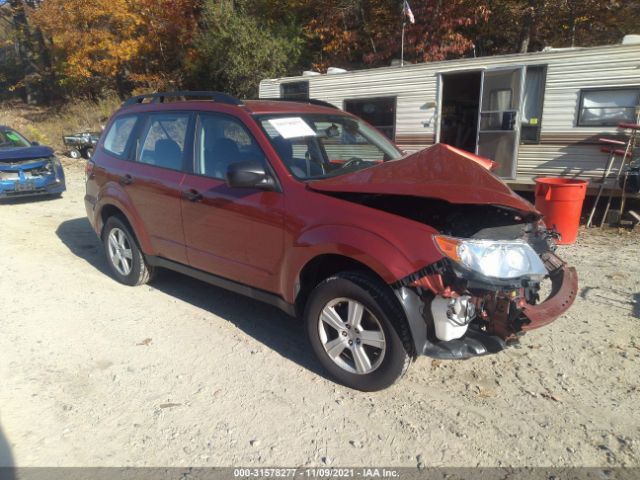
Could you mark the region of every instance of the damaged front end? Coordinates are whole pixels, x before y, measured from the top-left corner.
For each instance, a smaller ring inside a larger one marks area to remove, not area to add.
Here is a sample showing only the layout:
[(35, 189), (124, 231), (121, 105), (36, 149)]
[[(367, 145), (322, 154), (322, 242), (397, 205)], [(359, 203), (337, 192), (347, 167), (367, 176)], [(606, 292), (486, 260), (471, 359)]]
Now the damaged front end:
[(577, 293), (577, 272), (554, 254), (553, 232), (548, 231), (540, 221), (533, 221), (482, 229), (465, 239), (443, 234), (434, 236), (435, 245), (444, 254), (442, 259), (402, 279), (394, 285), (396, 294), (403, 305), (413, 333), (416, 352), (438, 358), (459, 359), (496, 352), (519, 341), (519, 337), (526, 332), (552, 322), (571, 306)]
[(64, 171), (57, 157), (52, 156), (45, 158), (0, 160), (0, 198), (7, 197), (27, 196), (49, 194), (60, 194), (66, 190)]
[(423, 224), (439, 233), (425, 239), (423, 247), (439, 260), (395, 282), (392, 286), (405, 311), (412, 333), (416, 353), (442, 358), (464, 358), (498, 351), (515, 342), (526, 331), (549, 323), (568, 309), (575, 299), (577, 288), (577, 273), (555, 255), (554, 232), (547, 230), (534, 206), (512, 190), (499, 178), (490, 172), (491, 162), (441, 143), (398, 160), (390, 161), (359, 171), (311, 182), (309, 188), (326, 194)]

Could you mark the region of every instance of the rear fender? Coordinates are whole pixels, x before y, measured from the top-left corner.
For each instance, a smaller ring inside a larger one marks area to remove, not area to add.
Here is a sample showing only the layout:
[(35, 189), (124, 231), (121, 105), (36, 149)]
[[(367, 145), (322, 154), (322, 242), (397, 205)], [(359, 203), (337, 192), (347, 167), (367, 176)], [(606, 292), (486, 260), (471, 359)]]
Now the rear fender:
[(125, 217), (132, 229), (142, 251), (148, 255), (155, 255), (150, 238), (146, 232), (143, 221), (131, 201), (129, 196), (115, 183), (110, 183), (105, 186), (100, 194), (96, 203), (95, 228), (97, 233), (101, 236), (104, 226), (102, 215), (104, 208), (110, 206), (118, 208)]

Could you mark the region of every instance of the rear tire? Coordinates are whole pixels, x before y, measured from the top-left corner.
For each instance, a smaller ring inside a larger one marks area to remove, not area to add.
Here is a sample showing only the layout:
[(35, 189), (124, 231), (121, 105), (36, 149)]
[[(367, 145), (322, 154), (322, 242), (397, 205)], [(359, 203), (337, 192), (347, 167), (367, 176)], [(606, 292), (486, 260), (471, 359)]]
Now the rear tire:
[(153, 268), (146, 261), (138, 245), (136, 238), (131, 232), (129, 227), (122, 219), (117, 216), (113, 216), (108, 218), (103, 231), (103, 243), (108, 264), (113, 275), (120, 283), (131, 286), (135, 286), (148, 283), (151, 279), (153, 275)]
[(376, 391), (389, 387), (405, 374), (411, 361), (411, 338), (403, 312), (388, 286), (371, 275), (357, 272), (348, 272), (335, 275), (322, 282), (312, 291), (304, 313), (304, 319), (307, 336), (316, 355), (320, 362), (336, 381), (350, 388), (365, 391)]
[(78, 159), (82, 157), (81, 152), (76, 149), (71, 149), (68, 153), (69, 157), (73, 159)]

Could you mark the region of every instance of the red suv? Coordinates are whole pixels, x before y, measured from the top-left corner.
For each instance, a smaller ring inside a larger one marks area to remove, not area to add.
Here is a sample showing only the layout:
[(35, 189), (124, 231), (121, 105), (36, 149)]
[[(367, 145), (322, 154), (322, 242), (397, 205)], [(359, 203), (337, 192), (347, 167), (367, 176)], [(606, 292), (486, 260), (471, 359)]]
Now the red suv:
[[(173, 92), (132, 97), (113, 115), (87, 167), (86, 208), (91, 224), (102, 240), (112, 273), (122, 283), (135, 286), (150, 281), (156, 268), (169, 268), (268, 303), (304, 320), (310, 344), (318, 359), (336, 380), (358, 390), (378, 390), (390, 385), (405, 373), (411, 360), (421, 354), (444, 359), (462, 359), (500, 351), (527, 331), (551, 322), (571, 306), (577, 291), (577, 273), (554, 254), (553, 233), (545, 227), (539, 212), (489, 171), (494, 162), (442, 144), (406, 156), (379, 132), (356, 117), (317, 101), (240, 100), (218, 92)], [(540, 303), (539, 290), (546, 280), (550, 296)]]

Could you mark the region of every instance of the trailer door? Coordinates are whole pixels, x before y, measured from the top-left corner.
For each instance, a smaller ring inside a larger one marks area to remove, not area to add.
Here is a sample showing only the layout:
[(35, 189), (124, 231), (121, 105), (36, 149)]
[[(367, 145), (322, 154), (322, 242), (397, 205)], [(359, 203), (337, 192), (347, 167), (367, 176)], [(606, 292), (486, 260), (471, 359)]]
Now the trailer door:
[(500, 177), (508, 179), (515, 179), (516, 175), (518, 149), (520, 138), (520, 124), (523, 87), (524, 83), (524, 66), (515, 67), (488, 69), (483, 71), (476, 151), (478, 155), (489, 158), (497, 162), (499, 166), (495, 171)]

